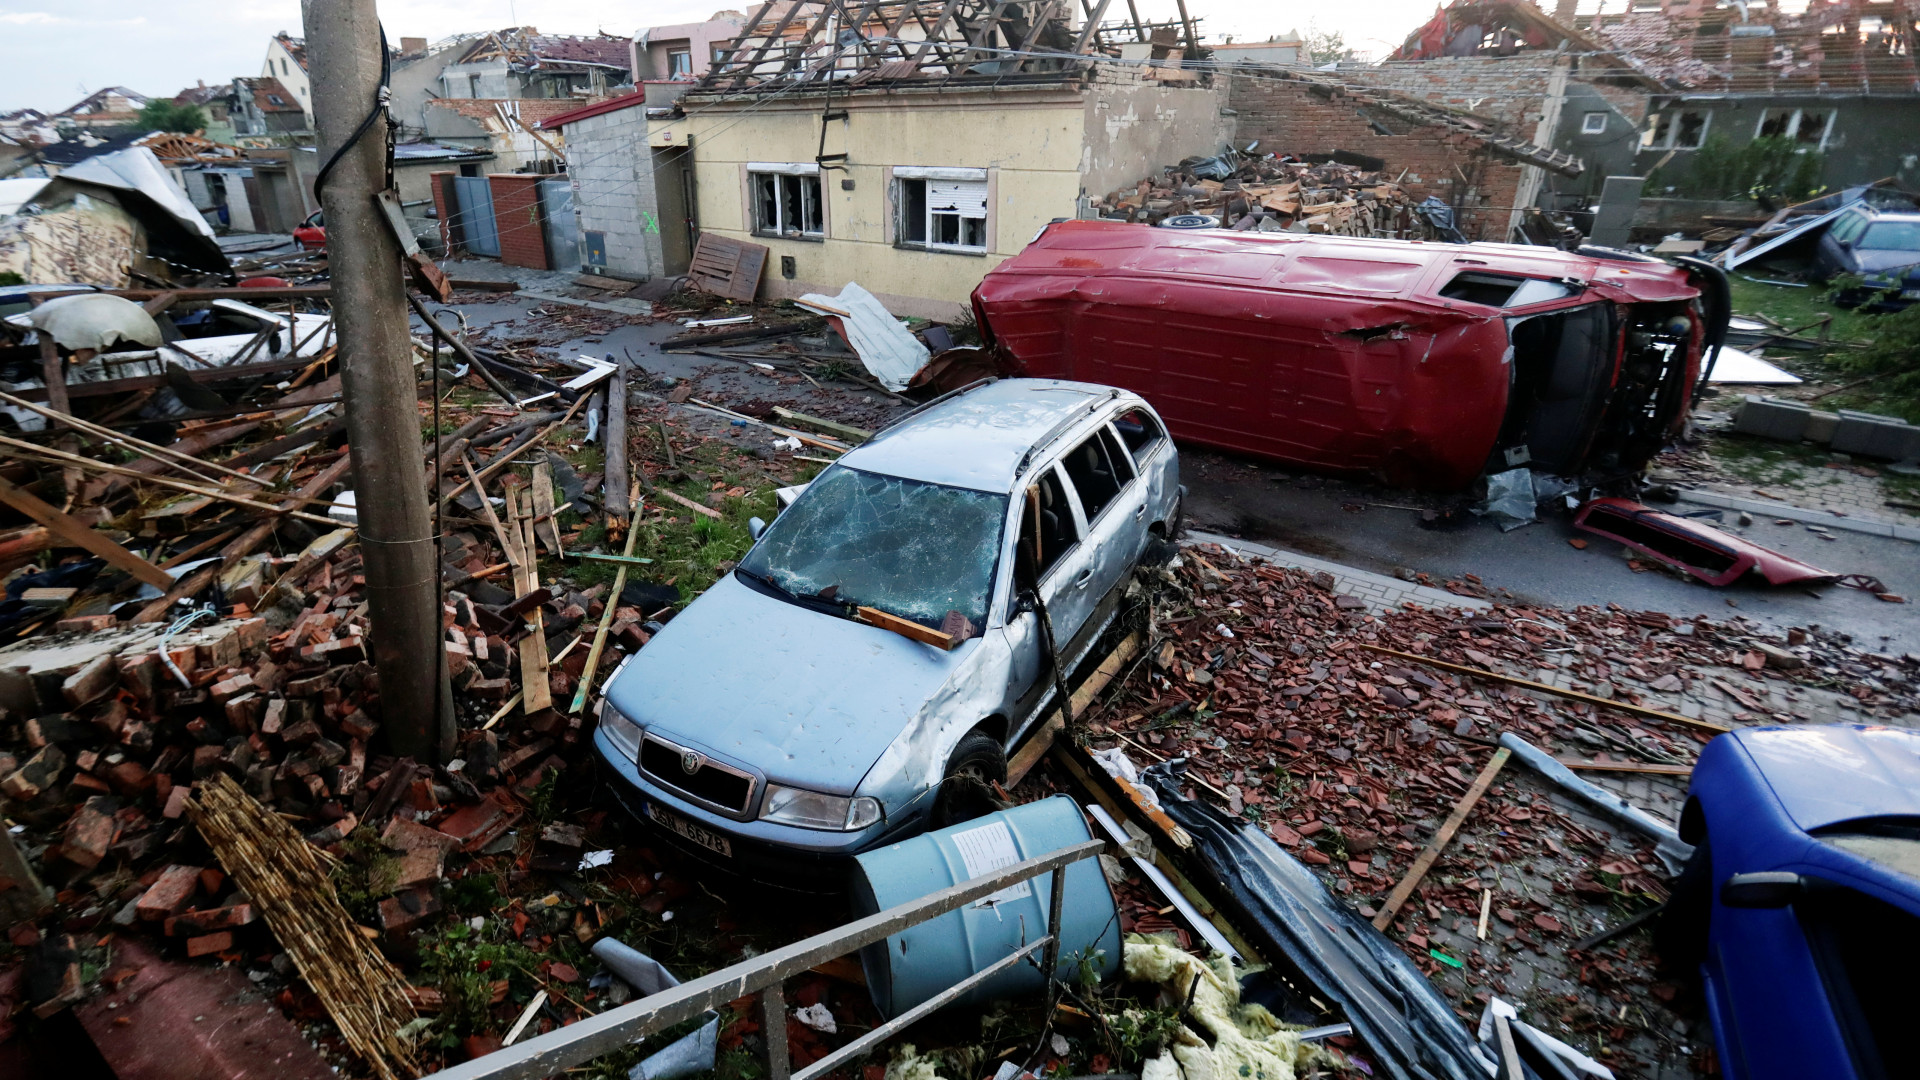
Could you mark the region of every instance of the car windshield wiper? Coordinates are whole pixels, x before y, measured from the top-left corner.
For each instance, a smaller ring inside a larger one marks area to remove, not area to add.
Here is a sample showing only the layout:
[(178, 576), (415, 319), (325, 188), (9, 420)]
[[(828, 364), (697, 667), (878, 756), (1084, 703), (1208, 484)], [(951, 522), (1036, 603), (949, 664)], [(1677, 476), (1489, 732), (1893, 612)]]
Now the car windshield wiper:
[(796, 604), (845, 618), (850, 617), (852, 609), (850, 605), (816, 596), (804, 596), (796, 593), (775, 581), (770, 575), (758, 573), (737, 566), (734, 572), (744, 578), (757, 583), (775, 592), (782, 597)]

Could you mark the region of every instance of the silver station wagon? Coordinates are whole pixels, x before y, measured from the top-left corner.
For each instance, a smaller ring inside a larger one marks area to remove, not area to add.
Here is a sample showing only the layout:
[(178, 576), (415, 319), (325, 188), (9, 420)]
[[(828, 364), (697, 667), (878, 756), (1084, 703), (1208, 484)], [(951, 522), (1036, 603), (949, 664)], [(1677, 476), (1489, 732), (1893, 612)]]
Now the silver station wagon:
[(1077, 382), (1019, 379), (977, 383), (915, 410), (820, 473), (769, 527), (756, 524), (757, 542), (734, 570), (686, 608), (608, 681), (594, 742), (616, 797), (679, 849), (753, 879), (817, 892), (838, 889), (848, 856), (974, 815), (987, 782), (1005, 779), (1007, 754), (1049, 710), (1059, 687), (1115, 616), (1124, 585), (1149, 546), (1177, 530), (1181, 501), (1177, 453), (1156, 413), (1141, 398), (1114, 388)]

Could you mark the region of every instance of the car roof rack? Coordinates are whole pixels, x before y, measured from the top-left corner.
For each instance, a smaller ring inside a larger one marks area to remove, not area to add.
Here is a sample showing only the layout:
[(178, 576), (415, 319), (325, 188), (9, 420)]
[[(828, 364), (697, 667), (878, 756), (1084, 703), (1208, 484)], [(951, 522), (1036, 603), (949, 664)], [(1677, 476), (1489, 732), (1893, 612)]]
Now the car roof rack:
[(1106, 394), (1098, 396), (1083, 409), (1075, 409), (1060, 421), (1041, 438), (1033, 443), (1025, 453), (1015, 471), (1016, 481), (1026, 473), (1035, 456), (1104, 405), (1120, 396), (1122, 390), (1110, 387)]
[(987, 376), (962, 386), (916, 406), (873, 433), (866, 441), (870, 444), (884, 434), (900, 425), (909, 419), (948, 401), (997, 381), (999, 376)]

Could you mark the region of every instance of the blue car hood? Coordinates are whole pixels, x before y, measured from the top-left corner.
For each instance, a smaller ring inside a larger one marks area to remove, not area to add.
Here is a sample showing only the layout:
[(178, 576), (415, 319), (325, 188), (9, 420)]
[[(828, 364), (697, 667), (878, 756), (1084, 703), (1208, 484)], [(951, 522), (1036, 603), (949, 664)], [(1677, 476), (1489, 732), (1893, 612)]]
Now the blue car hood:
[(1743, 730), (1735, 734), (1790, 817), (1804, 831), (1854, 819), (1889, 816), (1920, 816), (1920, 732), (1880, 726), (1839, 725), (1802, 728), (1766, 728)]
[(729, 574), (685, 609), (629, 661), (606, 697), (620, 712), (668, 739), (697, 747), (777, 781), (828, 793), (851, 794), (876, 760), (939, 691), (978, 641), (965, 642), (948, 654), (884, 630), (808, 609), (758, 591)]

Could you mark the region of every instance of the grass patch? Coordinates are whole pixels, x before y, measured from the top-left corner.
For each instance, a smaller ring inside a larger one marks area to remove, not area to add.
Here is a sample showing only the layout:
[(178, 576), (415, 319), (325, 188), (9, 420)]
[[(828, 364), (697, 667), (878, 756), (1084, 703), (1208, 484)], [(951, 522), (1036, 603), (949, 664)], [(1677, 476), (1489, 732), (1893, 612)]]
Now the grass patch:
[(1800, 443), (1790, 444), (1741, 435), (1725, 435), (1714, 439), (1710, 450), (1715, 461), (1730, 473), (1747, 481), (1759, 484), (1796, 484), (1823, 470), (1831, 454), (1826, 448)]

